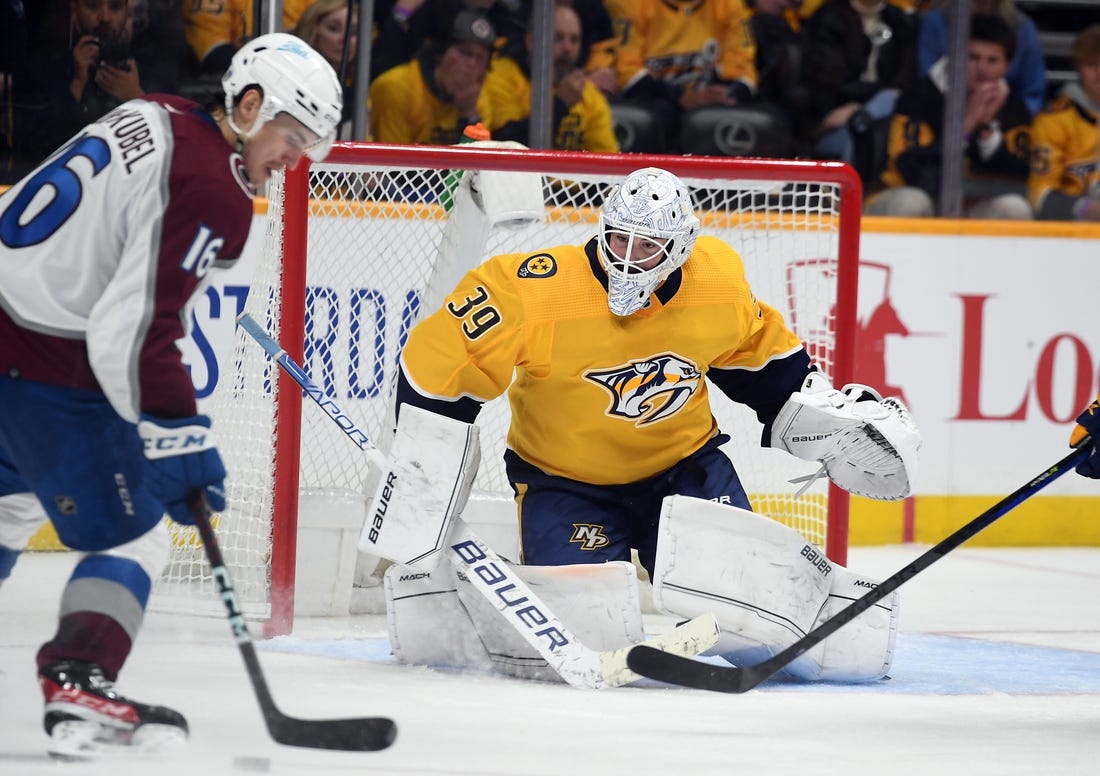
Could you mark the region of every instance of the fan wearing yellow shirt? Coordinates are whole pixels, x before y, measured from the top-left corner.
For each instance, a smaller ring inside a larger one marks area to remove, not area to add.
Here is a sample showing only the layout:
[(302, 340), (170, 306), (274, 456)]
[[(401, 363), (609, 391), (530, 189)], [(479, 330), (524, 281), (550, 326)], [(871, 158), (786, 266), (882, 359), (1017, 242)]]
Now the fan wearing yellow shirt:
[(450, 37), (444, 40), (427, 40), (418, 55), (408, 63), (392, 68), (376, 78), (370, 89), (371, 123), (372, 140), (384, 143), (415, 144), (457, 144), (466, 126), (480, 122), (488, 125), (491, 117), (488, 98), (483, 87), (496, 41), (496, 32), (486, 16), (476, 11), (462, 10), (457, 13), (450, 28)]
[[(559, 3), (554, 7), (553, 60), (553, 100), (551, 126), (552, 147), (561, 150), (585, 150), (597, 152), (615, 153), (620, 150), (613, 128), (611, 109), (605, 96), (580, 65), (582, 34), (581, 20), (574, 8), (567, 4)], [(492, 118), (489, 128), (494, 140), (511, 140), (530, 145), (532, 33), (528, 30), (515, 57), (504, 55), (494, 58), (486, 79), (485, 90), (488, 96)]]

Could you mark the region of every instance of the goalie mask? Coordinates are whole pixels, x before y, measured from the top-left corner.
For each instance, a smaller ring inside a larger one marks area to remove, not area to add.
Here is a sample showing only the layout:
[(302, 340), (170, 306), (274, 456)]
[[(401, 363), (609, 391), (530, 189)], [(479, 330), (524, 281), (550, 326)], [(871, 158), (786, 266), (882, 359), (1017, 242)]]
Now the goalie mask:
[[(303, 150), (314, 161), (322, 161), (331, 149), (341, 117), (343, 100), (342, 90), (335, 72), (323, 57), (300, 38), (286, 33), (273, 33), (253, 39), (235, 53), (222, 79), (227, 117), (230, 127), (245, 139), (254, 136), (264, 124), (282, 112), (290, 114), (320, 139)], [(232, 108), (235, 102), (247, 88), (254, 85), (262, 89), (263, 99), (259, 115), (248, 133), (243, 132), (234, 124)]]
[(662, 169), (649, 167), (632, 172), (608, 196), (599, 215), (598, 256), (608, 277), (608, 304), (614, 315), (627, 316), (645, 307), (652, 292), (675, 270), (684, 264), (691, 253), (698, 235), (699, 225), (687, 187), (678, 177)]

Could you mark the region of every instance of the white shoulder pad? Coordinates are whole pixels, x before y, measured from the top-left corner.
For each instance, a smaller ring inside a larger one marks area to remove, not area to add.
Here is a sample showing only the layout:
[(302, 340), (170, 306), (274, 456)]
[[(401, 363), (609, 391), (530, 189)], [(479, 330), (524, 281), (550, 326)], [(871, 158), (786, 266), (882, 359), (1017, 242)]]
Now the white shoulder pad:
[(864, 385), (850, 384), (837, 391), (823, 374), (814, 372), (808, 375), (800, 391), (793, 393), (778, 413), (771, 426), (771, 445), (805, 460), (820, 461), (832, 481), (849, 492), (880, 500), (898, 500), (910, 495), (915, 477), (921, 438), (905, 405), (895, 397), (882, 399), (876, 391)]

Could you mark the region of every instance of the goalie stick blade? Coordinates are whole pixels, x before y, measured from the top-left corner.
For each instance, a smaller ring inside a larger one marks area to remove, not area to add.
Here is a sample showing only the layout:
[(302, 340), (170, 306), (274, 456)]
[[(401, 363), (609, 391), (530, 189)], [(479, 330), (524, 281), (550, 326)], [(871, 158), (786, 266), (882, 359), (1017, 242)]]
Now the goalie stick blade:
[(377, 751), (389, 747), (396, 739), (397, 727), (393, 720), (385, 717), (317, 720), (303, 720), (281, 715), (276, 718), (265, 718), (269, 733), (276, 742), (284, 745), (308, 748), (344, 751)]
[[(639, 645), (651, 650), (659, 650), (664, 654), (687, 656), (697, 655), (711, 648), (717, 643), (720, 631), (715, 616), (706, 613), (683, 623), (669, 631), (651, 638)], [(617, 687), (637, 681), (645, 677), (629, 669), (628, 656), (634, 647), (626, 647), (615, 651), (601, 653), (601, 663), (603, 671), (603, 687)]]
[(757, 686), (763, 680), (749, 675), (751, 669), (713, 665), (645, 646), (639, 645), (631, 649), (627, 656), (627, 664), (632, 671), (655, 680), (697, 689), (729, 693), (743, 693)]

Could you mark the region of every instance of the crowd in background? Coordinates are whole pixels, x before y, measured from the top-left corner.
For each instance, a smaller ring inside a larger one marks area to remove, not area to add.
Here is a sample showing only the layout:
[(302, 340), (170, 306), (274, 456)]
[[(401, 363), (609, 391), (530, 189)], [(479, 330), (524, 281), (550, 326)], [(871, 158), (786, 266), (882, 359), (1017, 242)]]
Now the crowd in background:
[[(971, 0), (966, 53), (966, 99), (961, 138), (943, 137), (953, 2), (938, 0), (556, 0), (552, 7), (550, 141), (554, 149), (835, 159), (851, 163), (863, 180), (869, 215), (935, 216), (945, 142), (963, 146), (963, 213), (976, 218), (1100, 220), (1100, 11), (1078, 11), (1088, 18), (1072, 44), (1075, 78), (1051, 85), (1036, 23), (1010, 0)], [(218, 78), (255, 26), (252, 0), (0, 0), (0, 184), (18, 180), (77, 131), (126, 100), (159, 91), (181, 94), (203, 104), (220, 99)], [(313, 45), (340, 73), (345, 85), (344, 139), (399, 143), (457, 144), (468, 126), (481, 123), (494, 139), (531, 143), (533, 57), (532, 0), (381, 0), (373, 3), (368, 90), (356, 90), (358, 6), (345, 0), (284, 0), (282, 26)]]

